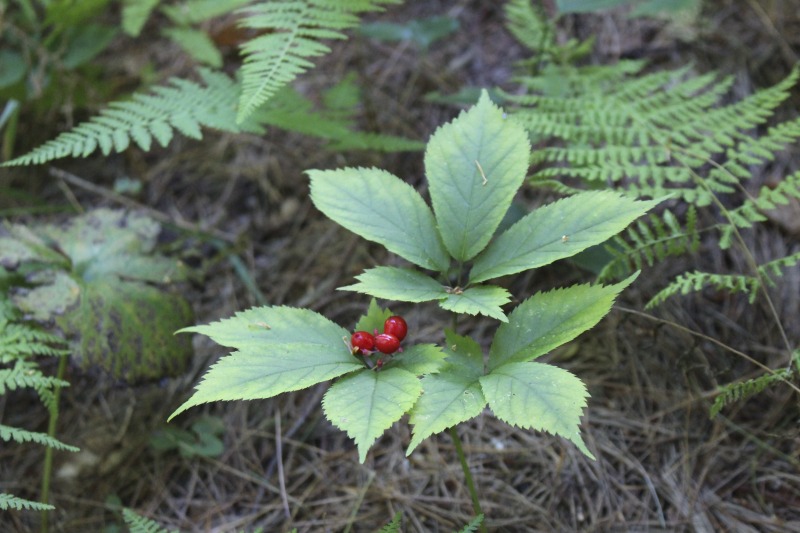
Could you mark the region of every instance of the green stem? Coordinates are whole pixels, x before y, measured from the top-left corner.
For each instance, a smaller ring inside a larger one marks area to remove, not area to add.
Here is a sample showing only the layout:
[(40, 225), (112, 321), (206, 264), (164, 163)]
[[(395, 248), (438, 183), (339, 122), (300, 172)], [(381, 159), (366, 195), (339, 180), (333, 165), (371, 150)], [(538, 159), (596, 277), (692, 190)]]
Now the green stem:
[(483, 533), (488, 533), (485, 524), (485, 515), (481, 508), (477, 492), (473, 478), (463, 450), (462, 444), (455, 427), (449, 428), (449, 432), (454, 444), (464, 475), (471, 498), (474, 511), (476, 515), (484, 515), (484, 520), (481, 522), (479, 530)]
[[(53, 458), (53, 448), (46, 446), (45, 451), (43, 474), (40, 499), (42, 503), (49, 504), (50, 483), (51, 479)], [(53, 391), (54, 394), (53, 403), (50, 409), (50, 414), (48, 426), (48, 437), (55, 438), (58, 417), (58, 407), (60, 398), (61, 386), (56, 384)], [(66, 369), (68, 356), (63, 354), (60, 358), (56, 376), (59, 381), (63, 380)], [(49, 529), (48, 519), (49, 515), (49, 511), (42, 511), (41, 516), (41, 525), (40, 529), (41, 533), (47, 533)]]

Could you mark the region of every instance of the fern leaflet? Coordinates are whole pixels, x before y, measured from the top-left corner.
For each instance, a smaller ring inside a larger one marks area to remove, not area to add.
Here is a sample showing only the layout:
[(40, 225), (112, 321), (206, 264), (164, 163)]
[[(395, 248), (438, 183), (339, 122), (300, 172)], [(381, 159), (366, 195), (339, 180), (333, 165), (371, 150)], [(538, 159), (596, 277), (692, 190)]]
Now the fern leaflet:
[(719, 413), (723, 407), (733, 402), (747, 399), (763, 391), (769, 386), (781, 381), (785, 381), (792, 378), (794, 374), (791, 370), (785, 369), (781, 369), (743, 382), (728, 384), (720, 388), (719, 393), (711, 407), (709, 415), (711, 419), (715, 418)]
[(402, 514), (399, 512), (393, 516), (392, 520), (379, 530), (379, 533), (399, 533), (402, 522)]
[(685, 225), (682, 226), (676, 215), (667, 209), (659, 215), (651, 214), (645, 219), (640, 219), (622, 234), (613, 238), (606, 248), (612, 258), (598, 275), (600, 280), (623, 277), (635, 270), (641, 270), (645, 265), (649, 266), (668, 257), (677, 256), (696, 252), (699, 247), (699, 233), (696, 227), (697, 221), (697, 212), (693, 205), (688, 207), (685, 219)]
[(32, 442), (56, 449), (77, 452), (79, 448), (63, 443), (43, 433), (37, 432), (33, 432), (0, 424), (0, 439), (7, 441), (12, 441), (20, 443)]
[(668, 298), (677, 294), (685, 295), (694, 292), (699, 292), (704, 288), (710, 286), (718, 290), (725, 290), (730, 293), (746, 293), (751, 304), (755, 299), (760, 285), (757, 278), (750, 276), (733, 274), (729, 275), (694, 271), (682, 274), (660, 291), (646, 304), (645, 309), (649, 309), (661, 304)]
[(47, 511), (56, 509), (51, 505), (19, 498), (11, 494), (5, 493), (0, 493), (0, 510), (10, 510), (8, 509), (23, 510)]
[(467, 524), (465, 526), (459, 533), (474, 533), (483, 522), (484, 516), (483, 514), (480, 514), (477, 516)]
[[(758, 196), (749, 198), (736, 208), (727, 211), (727, 215), (731, 223), (721, 228), (720, 246), (725, 250), (730, 247), (735, 227), (744, 228), (752, 227), (754, 223), (762, 222), (768, 219), (763, 213), (779, 206), (788, 204), (791, 198), (800, 199), (800, 171), (785, 178), (779, 183), (773, 187), (763, 186), (759, 192)], [(800, 128), (797, 135), (800, 136)]]
[(795, 253), (763, 264), (757, 268), (759, 274), (769, 285), (774, 286), (775, 282), (773, 278), (782, 276), (782, 270), (789, 267), (797, 265), (800, 261), (800, 252)]
[(177, 533), (177, 530), (169, 530), (161, 528), (161, 526), (154, 521), (144, 517), (127, 508), (123, 509), (123, 518), (131, 533)]

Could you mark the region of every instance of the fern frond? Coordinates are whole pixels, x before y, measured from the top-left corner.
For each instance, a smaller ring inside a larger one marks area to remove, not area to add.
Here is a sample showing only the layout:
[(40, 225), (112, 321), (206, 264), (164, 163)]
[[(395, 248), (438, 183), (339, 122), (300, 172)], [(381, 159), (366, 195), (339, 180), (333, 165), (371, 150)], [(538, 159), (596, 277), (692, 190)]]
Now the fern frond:
[(735, 227), (739, 228), (751, 228), (753, 224), (767, 220), (763, 212), (773, 209), (780, 205), (785, 205), (789, 203), (791, 198), (800, 199), (800, 171), (786, 177), (774, 187), (762, 187), (758, 195), (747, 199), (738, 207), (727, 211), (727, 215), (731, 224), (723, 227), (721, 231), (720, 246), (725, 250), (730, 246)]
[(771, 373), (765, 374), (753, 379), (738, 383), (734, 383), (728, 384), (720, 388), (719, 393), (710, 409), (709, 415), (711, 419), (715, 418), (719, 413), (723, 407), (733, 402), (747, 399), (755, 395), (760, 393), (768, 387), (778, 382), (785, 381), (792, 378), (793, 372), (786, 369), (782, 369)]
[(463, 529), (458, 532), (460, 533), (474, 533), (483, 522), (484, 516), (483, 514), (479, 514), (466, 525)]
[(545, 18), (543, 14), (527, 0), (510, 0), (504, 7), (505, 14), (507, 21), (506, 27), (516, 39), (530, 50), (539, 54), (543, 54), (549, 52), (551, 48), (555, 46), (554, 32), (552, 27)]
[(127, 508), (123, 508), (123, 518), (126, 524), (129, 528), (130, 533), (177, 533), (177, 530), (169, 530), (162, 528), (159, 524), (154, 521), (144, 517)]
[(702, 159), (709, 159), (709, 155), (723, 152), (726, 147), (735, 146), (735, 138), (744, 138), (742, 132), (762, 124), (772, 116), (774, 110), (789, 97), (791, 88), (797, 83), (800, 73), (800, 69), (796, 67), (786, 78), (774, 86), (760, 90), (740, 101), (727, 106), (717, 107), (705, 113), (682, 117), (689, 120), (673, 125), (672, 139), (686, 138), (694, 140), (692, 146), (685, 146), (688, 153), (695, 153), (699, 149), (707, 149), (706, 153), (696, 156)]
[(346, 37), (342, 31), (357, 26), (360, 14), (381, 9), (382, 4), (396, 3), (397, 0), (298, 0), (261, 2), (242, 9), (243, 17), (240, 23), (242, 27), (258, 30), (263, 34), (241, 45), (244, 62), (241, 68), (242, 80), (242, 90), (236, 121), (241, 124), (257, 109), (270, 99), (276, 92), (313, 66), (311, 59), (325, 55), (330, 52), (330, 48), (319, 41), (333, 39), (342, 39)]
[(679, 294), (684, 295), (694, 292), (698, 292), (708, 286), (731, 293), (746, 293), (751, 304), (755, 299), (761, 284), (756, 277), (743, 275), (727, 275), (695, 271), (682, 274), (660, 291), (646, 304), (645, 309), (649, 309), (661, 304), (669, 297)]
[(68, 354), (67, 350), (55, 347), (65, 345), (64, 339), (22, 323), (0, 322), (0, 363), (7, 363), (16, 359), (33, 355), (58, 356)]
[(399, 533), (401, 525), (402, 514), (399, 512), (393, 516), (392, 520), (379, 530), (379, 533)]
[(774, 278), (781, 277), (783, 274), (782, 270), (786, 268), (794, 266), (800, 263), (800, 252), (777, 259), (761, 265), (757, 269), (761, 277), (767, 281), (765, 282), (773, 287), (775, 283)]
[(75, 452), (79, 451), (79, 448), (63, 443), (56, 439), (44, 433), (37, 432), (33, 432), (0, 424), (0, 438), (4, 441), (12, 441), (20, 443), (32, 442), (56, 449)]
[[(550, 146), (535, 153), (533, 163), (541, 165), (531, 177), (533, 183), (554, 178), (576, 178), (582, 181), (615, 183), (637, 196), (657, 197), (666, 193), (700, 207), (710, 205), (715, 195), (735, 192), (740, 182), (752, 176), (746, 166), (771, 160), (775, 153), (800, 137), (800, 120), (793, 120), (774, 127), (757, 140), (748, 132), (769, 118), (776, 107), (788, 97), (790, 89), (800, 76), (800, 69), (796, 69), (783, 81), (731, 105), (719, 106), (719, 101), (732, 84), (732, 77), (718, 79), (713, 73), (689, 78), (687, 69), (631, 77), (616, 66), (605, 67), (606, 81), (602, 83), (568, 85), (561, 93), (549, 94), (532, 84), (531, 77), (523, 78), (523, 84), (531, 91), (546, 93), (519, 97), (509, 96), (509, 100), (520, 106), (513, 115), (536, 139), (551, 139)], [(705, 167), (710, 160), (724, 158), (719, 167), (708, 171)], [(697, 186), (701, 176), (706, 187)]]
[(264, 129), (251, 122), (237, 124), (233, 119), (240, 86), (224, 74), (201, 68), (198, 72), (203, 84), (176, 78), (171, 79), (167, 85), (155, 87), (147, 93), (136, 93), (130, 101), (112, 103), (98, 115), (26, 154), (5, 163), (4, 166), (39, 164), (62, 157), (85, 157), (99, 149), (104, 155), (125, 150), (132, 142), (144, 150), (149, 150), (154, 141), (165, 147), (173, 138), (175, 130), (189, 138), (202, 139), (201, 126), (232, 132), (247, 131), (261, 133)]
[(51, 389), (57, 386), (65, 387), (70, 385), (68, 382), (56, 378), (43, 375), (38, 369), (38, 365), (34, 362), (20, 359), (16, 361), (13, 368), (8, 368), (0, 369), (0, 395), (5, 394), (7, 389), (12, 390), (23, 388), (32, 388), (38, 391), (41, 389)]
[(56, 509), (51, 505), (32, 501), (20, 498), (8, 493), (0, 493), (0, 510), (10, 510), (8, 509), (23, 510), (47, 511)]
[(625, 232), (615, 237), (605, 248), (613, 258), (598, 275), (598, 280), (625, 277), (635, 270), (641, 270), (645, 265), (650, 266), (669, 257), (683, 255), (696, 252), (699, 246), (699, 234), (696, 227), (697, 219), (696, 209), (691, 205), (686, 214), (684, 226), (675, 214), (666, 209), (661, 215), (652, 214), (628, 227)]

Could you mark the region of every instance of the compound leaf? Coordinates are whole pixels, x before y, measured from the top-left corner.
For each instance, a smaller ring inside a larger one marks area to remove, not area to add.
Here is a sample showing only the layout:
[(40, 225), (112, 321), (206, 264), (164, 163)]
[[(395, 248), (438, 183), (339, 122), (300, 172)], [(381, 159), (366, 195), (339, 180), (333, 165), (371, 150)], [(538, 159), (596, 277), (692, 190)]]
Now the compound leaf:
[(433, 208), (445, 246), (452, 256), (459, 261), (469, 260), (483, 250), (508, 209), (515, 194), (525, 178), (530, 150), (530, 144), (527, 135), (522, 127), (505, 119), (504, 113), (491, 102), (485, 90), (476, 105), (436, 131), (429, 141), (425, 155), (425, 165)]
[(345, 431), (355, 442), (358, 448), (360, 463), (364, 462), (367, 452), (376, 439), (414, 405), (420, 394), (422, 389), (418, 379), (414, 374), (398, 368), (390, 368), (379, 371), (365, 370), (344, 378), (330, 387), (323, 400), (323, 409), (327, 418), (337, 427)]
[(540, 363), (525, 362), (502, 365), (479, 379), (483, 392), (494, 414), (500, 419), (511, 425), (526, 429), (531, 428), (564, 437), (571, 441), (588, 457), (595, 459), (581, 438), (578, 427), (588, 394), (584, 385), (579, 379), (564, 369)]

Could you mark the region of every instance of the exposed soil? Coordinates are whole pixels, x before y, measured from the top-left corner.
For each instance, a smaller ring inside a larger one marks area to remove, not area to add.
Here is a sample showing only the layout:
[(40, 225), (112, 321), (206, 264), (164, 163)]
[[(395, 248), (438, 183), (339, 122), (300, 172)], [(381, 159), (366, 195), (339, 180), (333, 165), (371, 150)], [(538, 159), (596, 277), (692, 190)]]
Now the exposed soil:
[[(676, 299), (650, 314), (640, 310), (668, 277), (689, 269), (742, 272), (745, 260), (708, 241), (697, 255), (647, 269), (600, 325), (545, 358), (583, 378), (592, 394), (582, 430), (596, 461), (590, 461), (568, 442), (539, 433), (510, 428), (487, 413), (459, 429), (491, 531), (686, 531), (775, 532), (800, 531), (800, 396), (786, 384), (731, 406), (711, 421), (708, 414), (717, 385), (758, 375), (760, 368), (740, 353), (774, 369), (787, 360), (784, 348), (767, 303), (711, 293)], [(148, 438), (185, 399), (208, 365), (227, 351), (198, 335), (193, 369), (181, 378), (131, 388), (73, 371), (62, 399), (58, 438), (83, 449), (79, 454), (58, 453), (50, 522), (54, 531), (69, 533), (109, 531), (121, 522), (117, 502), (173, 530), (210, 531), (376, 531), (401, 511), (406, 532), (456, 531), (474, 516), (452, 440), (445, 433), (431, 438), (407, 458), (404, 451), (411, 437), (405, 420), (387, 431), (360, 465), (353, 442), (324, 418), (319, 404), (326, 385), (264, 401), (220, 403), (194, 408), (172, 423), (187, 429), (204, 413), (223, 419), (225, 452), (218, 458), (185, 458), (176, 453), (158, 453), (148, 446)], [(42, 167), (8, 174), (17, 184), (57, 207), (121, 207), (111, 185), (125, 175), (143, 183), (143, 193), (131, 201), (179, 227), (195, 227), (227, 244), (223, 251), (198, 238), (185, 239), (186, 258), (205, 268), (204, 279), (182, 289), (193, 305), (198, 323), (206, 323), (258, 304), (308, 307), (349, 328), (366, 308), (368, 298), (337, 290), (365, 268), (397, 260), (326, 219), (309, 203), (305, 169), (356, 166), (382, 167), (418, 186), (424, 174), (421, 154), (330, 153), (315, 140), (273, 129), (265, 137), (207, 134), (203, 142), (183, 140), (145, 154), (132, 148), (122, 156), (55, 162), (54, 166), (95, 185), (91, 189)], [(396, 21), (446, 14), (458, 18), (461, 29), (423, 54), (409, 43), (380, 43), (359, 37), (333, 44), (334, 51), (299, 82), (312, 96), (354, 69), (364, 89), (364, 127), (424, 140), (459, 109), (425, 101), (429, 91), (454, 92), (464, 85), (513, 87), (511, 68), (525, 53), (504, 28), (501, 9), (483, 1), (408, 2), (371, 18)], [(565, 17), (561, 24), (562, 38), (598, 35), (592, 61), (607, 62), (623, 57), (645, 57), (656, 69), (693, 63), (698, 73), (716, 69), (736, 76), (733, 100), (782, 79), (800, 58), (800, 14), (794, 1), (716, 0), (690, 25), (627, 18), (620, 12)], [(36, 500), (43, 452), (40, 446), (5, 445), (0, 450), (2, 489)], [(798, 234), (772, 221), (744, 234), (757, 260), (763, 261), (799, 251)], [(800, 271), (789, 270), (771, 294), (790, 341), (800, 339)], [(392, 309), (405, 315), (416, 341), (441, 343), (446, 314), (435, 306), (395, 304)], [(577, 268), (560, 266), (515, 281), (511, 291), (519, 300), (536, 291), (592, 279)], [(46, 428), (46, 415), (33, 396), (0, 395), (3, 423), (33, 429)], [(36, 512), (0, 513), (0, 531), (37, 531)], [(754, 181), (763, 182), (800, 168), (800, 154), (795, 146)], [(169, 75), (190, 73), (191, 65), (172, 49), (152, 52)], [(152, 46), (113, 52), (131, 55), (113, 66), (120, 76), (132, 77)], [(486, 346), (495, 328), (491, 321), (475, 319), (463, 327)], [(537, 190), (522, 195), (532, 207), (545, 201)], [(256, 281), (258, 292), (249, 288), (235, 261)], [(790, 114), (800, 100), (798, 93), (782, 113)]]

